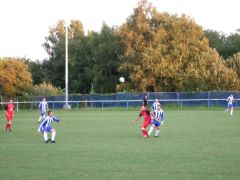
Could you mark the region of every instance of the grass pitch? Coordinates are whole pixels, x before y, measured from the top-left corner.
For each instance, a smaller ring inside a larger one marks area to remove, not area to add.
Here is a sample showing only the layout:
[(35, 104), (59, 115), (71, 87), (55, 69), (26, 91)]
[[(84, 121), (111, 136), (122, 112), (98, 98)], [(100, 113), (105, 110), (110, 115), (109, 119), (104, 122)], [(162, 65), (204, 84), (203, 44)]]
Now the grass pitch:
[(131, 123), (138, 116), (138, 111), (112, 110), (73, 110), (69, 111), (55, 110), (55, 115), (63, 118), (62, 123), (57, 123), (53, 122), (52, 126), (57, 130), (56, 144), (44, 143), (42, 134), (37, 133), (38, 124), (37, 121), (39, 115), (37, 111), (21, 111), (15, 114), (15, 118), (13, 122), (13, 130), (10, 134), (3, 131), (5, 122), (3, 115), (0, 124), (1, 130), (0, 135), (0, 179), (5, 180), (15, 180), (74, 179), (89, 179), (98, 180), (102, 179), (106, 180), (111, 179), (115, 180), (152, 179), (170, 179), (174, 180), (179, 179), (189, 180), (196, 179), (240, 179), (240, 113), (236, 110), (233, 117), (223, 112), (223, 110), (165, 110), (165, 123), (161, 128), (160, 137), (156, 138), (153, 136), (147, 139), (142, 139), (140, 128), (141, 120), (136, 124)]

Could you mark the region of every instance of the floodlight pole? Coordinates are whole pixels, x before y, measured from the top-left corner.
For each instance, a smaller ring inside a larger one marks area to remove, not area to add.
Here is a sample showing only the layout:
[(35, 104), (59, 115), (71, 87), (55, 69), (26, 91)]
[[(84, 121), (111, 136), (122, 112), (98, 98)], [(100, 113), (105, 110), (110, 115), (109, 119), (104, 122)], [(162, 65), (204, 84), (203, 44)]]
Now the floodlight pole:
[(68, 103), (68, 26), (66, 21), (65, 28), (65, 34), (66, 32), (65, 37), (65, 105), (62, 107), (65, 109), (71, 109), (71, 107)]

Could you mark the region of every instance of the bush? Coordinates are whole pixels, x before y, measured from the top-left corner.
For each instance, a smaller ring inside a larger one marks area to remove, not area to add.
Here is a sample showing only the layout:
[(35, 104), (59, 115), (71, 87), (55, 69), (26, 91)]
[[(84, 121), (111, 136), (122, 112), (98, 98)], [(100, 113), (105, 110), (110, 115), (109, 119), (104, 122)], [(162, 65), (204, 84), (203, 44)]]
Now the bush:
[(62, 89), (58, 87), (58, 88), (49, 83), (44, 82), (44, 83), (37, 85), (33, 86), (31, 94), (33, 96), (52, 96), (63, 95), (64, 93)]

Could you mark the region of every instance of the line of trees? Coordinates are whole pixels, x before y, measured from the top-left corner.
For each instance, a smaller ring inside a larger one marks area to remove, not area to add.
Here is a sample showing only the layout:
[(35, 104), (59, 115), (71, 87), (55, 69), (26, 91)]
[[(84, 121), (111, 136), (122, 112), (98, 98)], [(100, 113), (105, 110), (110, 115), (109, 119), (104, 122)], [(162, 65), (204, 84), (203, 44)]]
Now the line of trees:
[[(94, 91), (98, 93), (113, 93), (122, 88), (119, 81), (119, 77), (123, 76), (126, 80), (125, 85), (126, 90), (131, 91), (188, 91), (229, 90), (239, 90), (240, 86), (240, 37), (239, 32), (227, 36), (215, 31), (209, 30), (204, 31), (194, 20), (185, 15), (179, 16), (166, 13), (161, 13), (146, 0), (142, 0), (122, 25), (118, 27), (110, 27), (104, 22), (100, 32), (89, 31), (85, 36), (83, 24), (78, 20), (72, 20), (68, 29), (69, 39), (69, 93), (90, 93), (93, 84)], [(38, 61), (23, 60), (27, 64), (32, 75), (29, 79), (29, 84), (35, 85), (35, 93), (36, 91), (36, 85), (48, 83), (59, 90), (65, 87), (65, 22), (61, 20), (53, 27), (51, 27), (43, 45), (49, 56), (48, 60)], [(0, 83), (3, 92), (5, 85)]]

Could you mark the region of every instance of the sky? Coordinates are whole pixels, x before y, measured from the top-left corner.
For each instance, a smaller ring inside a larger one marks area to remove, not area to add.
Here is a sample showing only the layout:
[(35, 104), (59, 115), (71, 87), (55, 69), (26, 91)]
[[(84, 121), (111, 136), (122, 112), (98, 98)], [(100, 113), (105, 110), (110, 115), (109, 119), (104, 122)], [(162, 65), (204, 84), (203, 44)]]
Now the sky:
[[(14, 57), (25, 58), (33, 60), (41, 60), (48, 58), (46, 53), (42, 46), (48, 34), (49, 27), (55, 26), (59, 20), (63, 19), (69, 22), (71, 20), (80, 20), (83, 24), (85, 31), (91, 30), (99, 32), (104, 21), (109, 26), (119, 26), (124, 23), (129, 16), (133, 13), (133, 10), (137, 5), (138, 0), (1, 0), (0, 5), (0, 57)], [(203, 27), (203, 29), (210, 29), (218, 31), (228, 35), (231, 33), (235, 33), (240, 27), (239, 19), (240, 17), (239, 4), (237, 0), (149, 0), (152, 4), (160, 12), (166, 12), (180, 15), (184, 13), (194, 19), (197, 24)]]

